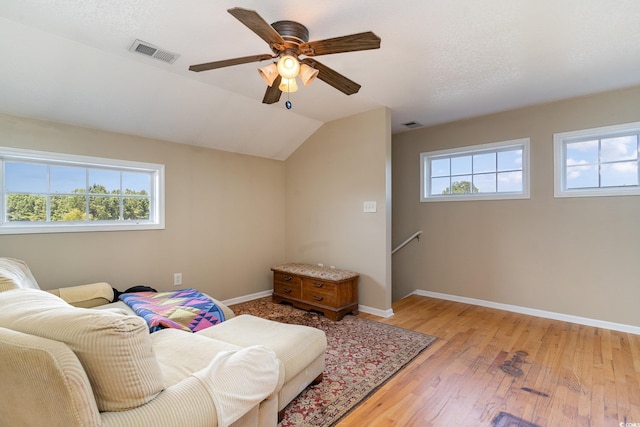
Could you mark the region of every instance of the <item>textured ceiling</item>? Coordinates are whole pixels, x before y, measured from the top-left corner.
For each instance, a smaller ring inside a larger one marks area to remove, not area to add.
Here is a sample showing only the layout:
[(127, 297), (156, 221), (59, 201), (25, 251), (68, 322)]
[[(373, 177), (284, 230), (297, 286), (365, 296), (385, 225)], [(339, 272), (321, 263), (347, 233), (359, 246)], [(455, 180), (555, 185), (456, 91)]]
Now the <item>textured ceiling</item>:
[[(413, 121), (429, 125), (560, 99), (640, 84), (640, 0), (339, 0), (221, 1), (199, 0), (22, 0), (0, 2), (0, 112), (284, 160), (324, 122), (384, 106), (391, 109), (393, 133), (406, 130), (402, 123)], [(225, 11), (233, 6), (256, 10), (267, 22), (287, 19), (301, 22), (309, 28), (311, 41), (372, 30), (382, 39), (381, 49), (323, 56), (321, 62), (363, 85), (359, 93), (348, 97), (319, 80), (291, 95), (293, 110), (284, 109), (285, 93), (278, 104), (266, 105), (261, 102), (266, 86), (257, 73), (258, 63), (198, 73), (187, 71), (191, 64), (270, 52), (265, 42)], [(181, 55), (172, 65), (127, 50), (136, 38)]]

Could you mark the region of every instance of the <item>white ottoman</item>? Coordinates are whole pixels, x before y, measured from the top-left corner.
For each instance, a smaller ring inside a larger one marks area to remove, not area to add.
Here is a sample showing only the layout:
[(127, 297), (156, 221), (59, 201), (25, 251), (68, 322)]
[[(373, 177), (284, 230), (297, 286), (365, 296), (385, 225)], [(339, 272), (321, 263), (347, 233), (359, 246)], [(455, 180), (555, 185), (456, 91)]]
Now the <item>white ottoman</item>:
[(274, 351), (284, 367), (285, 373), (284, 384), (278, 395), (278, 405), (279, 419), (282, 418), (284, 408), (301, 392), (309, 385), (321, 381), (324, 368), (324, 360), (327, 343), (324, 331), (308, 326), (286, 324), (265, 319), (250, 315), (239, 315), (212, 327), (201, 330), (197, 334), (220, 340), (243, 347), (255, 345), (265, 345)]

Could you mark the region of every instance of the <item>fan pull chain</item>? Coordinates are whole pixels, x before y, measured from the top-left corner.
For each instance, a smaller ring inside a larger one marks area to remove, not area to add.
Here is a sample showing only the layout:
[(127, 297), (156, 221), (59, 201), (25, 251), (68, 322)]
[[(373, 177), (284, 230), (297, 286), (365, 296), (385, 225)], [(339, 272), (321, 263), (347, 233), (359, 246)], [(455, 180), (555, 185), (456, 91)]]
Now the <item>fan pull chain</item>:
[(290, 94), (290, 81), (291, 80), (287, 81), (287, 90), (288, 88), (287, 95), (287, 100), (285, 103), (285, 107), (290, 110), (291, 108), (292, 110), (292, 104), (289, 98)]

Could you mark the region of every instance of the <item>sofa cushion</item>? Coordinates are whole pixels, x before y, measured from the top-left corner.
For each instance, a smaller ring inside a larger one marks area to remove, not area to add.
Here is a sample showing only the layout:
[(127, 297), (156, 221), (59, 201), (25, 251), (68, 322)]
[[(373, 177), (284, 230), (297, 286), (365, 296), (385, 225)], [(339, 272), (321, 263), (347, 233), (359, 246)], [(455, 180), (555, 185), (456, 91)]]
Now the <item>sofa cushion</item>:
[(243, 415), (257, 403), (271, 395), (276, 396), (284, 383), (284, 368), (273, 352), (266, 347), (254, 346), (245, 348), (207, 337), (177, 329), (167, 328), (150, 335), (165, 379), (165, 385), (168, 389), (191, 375), (199, 378), (207, 389), (215, 404), (218, 417), (218, 425), (227, 425)]
[(119, 411), (134, 408), (146, 403), (155, 397), (163, 388), (162, 374), (154, 353), (146, 324), (141, 318), (111, 311), (77, 308), (70, 305), (58, 297), (42, 290), (26, 289), (16, 289), (0, 293), (0, 326), (21, 332), (63, 342), (74, 352), (82, 364), (91, 384), (99, 411)]
[(248, 347), (254, 345), (264, 345), (272, 349), (283, 363), (285, 370), (285, 384), (308, 367), (311, 363), (325, 352), (327, 346), (326, 335), (322, 330), (302, 325), (285, 324), (250, 315), (242, 314), (213, 327), (198, 331), (196, 335), (205, 336), (243, 347)]
[(208, 366), (215, 355), (223, 351), (236, 351), (242, 348), (231, 344), (192, 333), (172, 328), (165, 328), (150, 335), (155, 353), (163, 375), (165, 389), (171, 387), (190, 375)]

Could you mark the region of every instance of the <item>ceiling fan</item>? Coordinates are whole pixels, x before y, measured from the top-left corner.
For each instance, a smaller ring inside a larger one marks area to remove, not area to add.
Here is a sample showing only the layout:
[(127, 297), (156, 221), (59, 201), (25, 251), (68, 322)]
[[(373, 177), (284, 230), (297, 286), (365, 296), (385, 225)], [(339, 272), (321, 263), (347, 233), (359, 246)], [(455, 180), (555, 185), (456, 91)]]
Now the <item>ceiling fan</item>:
[[(262, 54), (192, 65), (188, 70), (198, 72), (242, 64), (277, 59), (277, 63), (273, 62), (269, 65), (258, 70), (268, 86), (262, 102), (268, 104), (277, 103), (280, 99), (282, 92), (295, 92), (298, 88), (295, 77), (300, 78), (306, 87), (316, 77), (333, 87), (348, 95), (357, 93), (362, 86), (317, 61), (315, 56), (380, 48), (381, 39), (371, 31), (333, 38), (309, 42), (309, 33), (307, 28), (298, 22), (286, 20), (276, 22), (270, 25), (255, 11), (237, 7), (228, 9), (228, 12), (268, 43), (273, 54)], [(291, 103), (287, 100), (287, 108), (291, 108)]]

